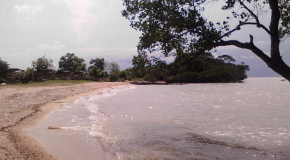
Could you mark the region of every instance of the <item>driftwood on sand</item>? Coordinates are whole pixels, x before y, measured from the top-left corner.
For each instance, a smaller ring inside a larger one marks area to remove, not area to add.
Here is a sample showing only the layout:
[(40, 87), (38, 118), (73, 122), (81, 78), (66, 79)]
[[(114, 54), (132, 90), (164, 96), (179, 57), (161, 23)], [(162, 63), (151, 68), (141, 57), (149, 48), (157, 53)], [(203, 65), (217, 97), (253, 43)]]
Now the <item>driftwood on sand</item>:
[(62, 129), (62, 127), (54, 126), (49, 126), (48, 129)]

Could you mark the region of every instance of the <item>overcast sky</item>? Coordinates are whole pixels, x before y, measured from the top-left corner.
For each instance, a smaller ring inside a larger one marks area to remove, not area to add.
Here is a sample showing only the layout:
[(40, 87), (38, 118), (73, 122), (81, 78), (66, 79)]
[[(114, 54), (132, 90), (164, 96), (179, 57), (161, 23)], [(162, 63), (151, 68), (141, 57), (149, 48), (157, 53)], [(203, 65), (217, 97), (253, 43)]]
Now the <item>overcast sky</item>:
[[(131, 62), (133, 55), (137, 55), (136, 44), (137, 46), (141, 33), (136, 31), (129, 26), (130, 22), (121, 15), (121, 11), (124, 9), (122, 0), (20, 0), (1, 0), (0, 11), (1, 24), (0, 25), (0, 55), (1, 59), (8, 62), (11, 68), (16, 68), (25, 69), (31, 66), (31, 62), (36, 59), (45, 55), (49, 58), (53, 59), (55, 67), (57, 70), (59, 58), (67, 53), (75, 53), (77, 56), (85, 59), (87, 63), (93, 58), (105, 58), (106, 61), (117, 61), (121, 67), (121, 70), (131, 66)], [(234, 57), (239, 62), (244, 62), (249, 65), (251, 70), (248, 74), (250, 76), (273, 76), (277, 75), (272, 71), (258, 58), (251, 52), (233, 47), (224, 47), (218, 49), (217, 54), (228, 54)], [(244, 32), (237, 34), (233, 34), (231, 38), (238, 38), (244, 42), (249, 41), (249, 33), (254, 35), (255, 44), (262, 48), (263, 51), (269, 53), (269, 37), (262, 31), (255, 30), (248, 28), (242, 28)], [(284, 58), (289, 63), (290, 56), (286, 54), (289, 50), (290, 46), (285, 44), (290, 44), (288, 39), (281, 46), (281, 50)], [(211, 19), (216, 19), (220, 18), (222, 13), (213, 12), (212, 8), (205, 15)], [(267, 17), (263, 19), (267, 24)]]

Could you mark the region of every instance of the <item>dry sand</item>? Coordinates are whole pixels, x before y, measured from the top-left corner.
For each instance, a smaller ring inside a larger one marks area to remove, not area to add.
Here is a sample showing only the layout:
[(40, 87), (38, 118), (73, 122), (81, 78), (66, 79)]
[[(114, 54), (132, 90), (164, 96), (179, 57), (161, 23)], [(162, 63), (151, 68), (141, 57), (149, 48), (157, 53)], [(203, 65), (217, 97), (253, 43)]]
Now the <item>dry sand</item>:
[(23, 86), (0, 86), (0, 159), (5, 160), (16, 159), (14, 160), (31, 159), (54, 159), (41, 145), (41, 144), (32, 138), (23, 131), (24, 128), (30, 127), (38, 124), (49, 112), (65, 103), (73, 102), (81, 97), (119, 86), (126, 85), (130, 85), (130, 83), (122, 82), (104, 82), (102, 83), (91, 83), (55, 86), (31, 86), (27, 87)]

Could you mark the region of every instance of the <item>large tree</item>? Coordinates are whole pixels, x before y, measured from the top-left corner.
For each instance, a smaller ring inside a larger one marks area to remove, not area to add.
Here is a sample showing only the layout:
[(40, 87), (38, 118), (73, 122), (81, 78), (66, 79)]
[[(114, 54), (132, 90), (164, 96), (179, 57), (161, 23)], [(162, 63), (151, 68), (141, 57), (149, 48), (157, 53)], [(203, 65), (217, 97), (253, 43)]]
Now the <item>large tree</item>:
[[(45, 55), (41, 57), (36, 60), (32, 61), (32, 68), (30, 71), (30, 69), (26, 70), (26, 72), (25, 76), (29, 77), (29, 74), (31, 70), (32, 81), (34, 81), (35, 76), (34, 73), (34, 69), (35, 69), (40, 72), (41, 72), (41, 79), (45, 78), (44, 77), (44, 75), (47, 79), (48, 77), (48, 73), (51, 72), (47, 70), (54, 70), (53, 60), (48, 58)], [(36, 77), (40, 76), (36, 74)]]
[(136, 78), (141, 78), (145, 76), (147, 69), (147, 68), (150, 64), (150, 61), (146, 53), (147, 52), (141, 52), (141, 53), (137, 55), (139, 56), (134, 56), (132, 60), (133, 70), (132, 68), (133, 73)]
[(86, 64), (84, 59), (82, 58), (77, 57), (74, 53), (67, 53), (66, 55), (61, 57), (59, 63), (59, 69), (62, 70), (73, 71), (71, 72), (80, 71), (85, 71), (86, 69)]
[[(251, 51), (260, 58), (273, 70), (290, 81), (290, 67), (282, 60), (279, 47), (282, 40), (290, 36), (290, 4), (289, 0), (226, 0), (221, 10), (231, 10), (233, 16), (229, 17), (225, 17), (224, 21), (215, 23), (204, 18), (205, 5), (209, 3), (214, 3), (217, 1), (205, 0), (123, 0), (126, 8), (121, 14), (131, 21), (131, 26), (135, 29), (143, 32), (138, 47), (139, 50), (147, 50), (151, 52), (160, 51), (166, 56), (174, 55), (178, 56), (181, 54), (192, 54), (192, 59), (201, 54), (220, 46), (235, 46), (239, 48), (246, 49)], [(255, 45), (253, 36), (249, 35), (249, 42), (241, 42), (235, 39), (231, 40), (224, 40), (233, 33), (241, 30), (245, 26), (251, 26), (262, 30), (269, 35), (271, 43), (270, 48), (270, 57)], [(261, 18), (268, 10), (270, 17), (270, 26), (268, 27), (261, 23)], [(228, 20), (238, 19), (237, 24), (233, 27), (229, 25)]]
[(5, 61), (1, 60), (1, 57), (0, 59), (0, 78), (5, 78), (7, 72), (6, 72), (9, 68), (9, 64)]
[(91, 76), (92, 76), (99, 79), (100, 78), (104, 77), (105, 75), (104, 71), (106, 66), (106, 62), (105, 62), (104, 58), (97, 58), (95, 59), (91, 59), (90, 63), (91, 65), (88, 69), (89, 72)]
[(224, 55), (221, 57), (215, 58), (209, 53), (205, 53), (194, 59), (188, 58), (186, 54), (177, 58), (174, 62), (169, 65), (167, 69), (167, 74), (164, 75), (164, 81), (168, 82), (183, 83), (202, 83), (225, 82), (239, 82), (247, 78), (246, 71), (249, 70), (249, 66), (248, 66), (243, 63), (238, 65), (231, 63), (235, 61), (235, 59), (228, 55)]
[(52, 70), (54, 69), (53, 60), (46, 57), (47, 56), (43, 56), (39, 58), (35, 61), (32, 61), (32, 64), (35, 70), (36, 69), (37, 71), (44, 70)]
[(89, 68), (95, 66), (96, 67), (102, 71), (104, 71), (105, 67), (105, 63), (106, 65), (104, 58), (97, 58), (95, 59), (91, 59), (90, 62), (90, 64), (93, 65), (88, 68), (91, 69)]
[(109, 73), (109, 77), (110, 81), (117, 81), (119, 77), (120, 71), (120, 67), (118, 63), (114, 61), (109, 63), (108, 63), (107, 67), (110, 74)]

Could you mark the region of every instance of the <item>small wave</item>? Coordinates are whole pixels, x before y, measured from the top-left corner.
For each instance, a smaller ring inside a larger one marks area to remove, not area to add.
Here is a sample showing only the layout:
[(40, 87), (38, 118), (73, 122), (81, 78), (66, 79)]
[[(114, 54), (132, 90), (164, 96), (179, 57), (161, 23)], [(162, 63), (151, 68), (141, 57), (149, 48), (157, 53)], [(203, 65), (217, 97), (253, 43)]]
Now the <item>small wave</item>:
[(191, 136), (186, 140), (201, 142), (199, 143), (210, 144), (224, 146), (232, 148), (245, 149), (249, 150), (253, 150), (260, 151), (260, 150), (254, 147), (250, 147), (242, 146), (237, 144), (233, 144), (225, 142), (214, 140), (206, 137), (199, 134), (194, 133), (192, 132), (188, 132), (188, 136), (189, 135)]
[(135, 89), (137, 87), (133, 86), (122, 86), (120, 87), (119, 87), (107, 90), (101, 92), (90, 96), (88, 100), (88, 101), (92, 101), (96, 100), (110, 97), (118, 94), (119, 93), (124, 92), (131, 89)]
[(99, 107), (98, 105), (94, 104), (88, 104), (84, 106), (91, 112), (92, 113), (98, 114), (96, 113), (98, 113), (100, 108)]
[[(256, 158), (268, 159), (269, 157), (272, 159), (285, 159), (281, 157), (283, 157), (284, 157), (283, 155), (279, 156), (271, 152), (253, 147), (242, 146), (242, 145), (231, 143), (220, 141), (214, 140), (210, 138), (192, 132), (188, 132), (189, 138), (188, 136), (187, 140), (192, 141), (198, 142), (204, 144), (221, 146), (233, 149), (244, 150), (245, 150), (244, 152), (248, 154), (248, 153), (252, 154), (253, 157)], [(220, 148), (219, 146), (218, 148)]]

